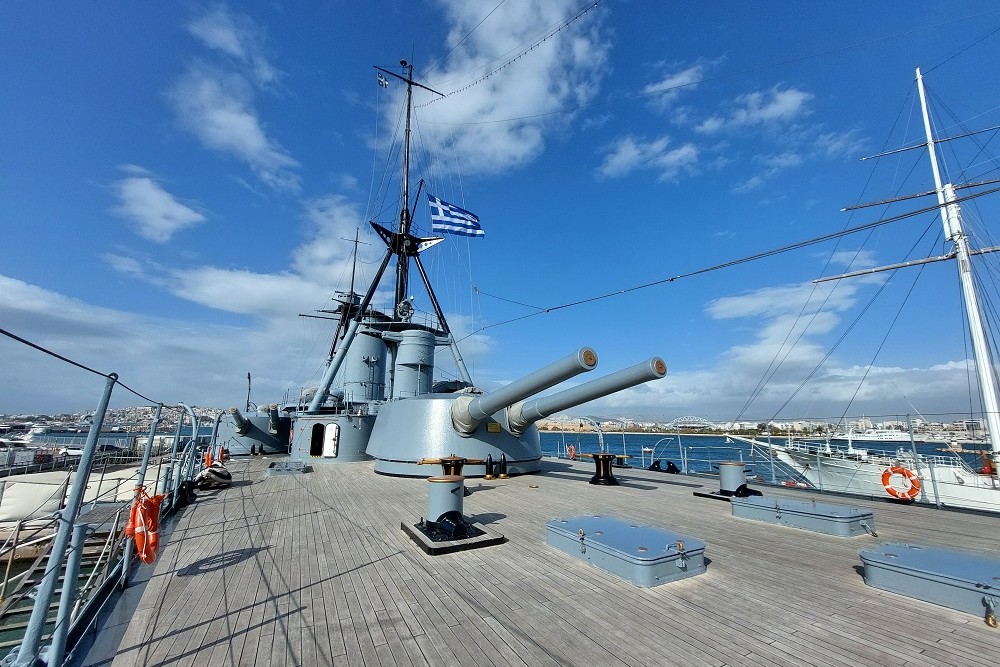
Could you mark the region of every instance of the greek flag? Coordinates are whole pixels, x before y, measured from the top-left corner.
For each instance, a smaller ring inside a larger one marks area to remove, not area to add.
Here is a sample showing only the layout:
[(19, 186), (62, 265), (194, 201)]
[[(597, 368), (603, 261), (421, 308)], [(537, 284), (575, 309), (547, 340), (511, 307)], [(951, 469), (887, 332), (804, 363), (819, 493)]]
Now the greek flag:
[(388, 80), (381, 72), (377, 72), (377, 80), (379, 85), (384, 88), (388, 88)]
[(458, 235), (477, 237), (485, 236), (485, 232), (479, 224), (479, 218), (473, 213), (428, 194), (428, 199), (431, 210), (432, 230), (436, 233), (448, 233)]

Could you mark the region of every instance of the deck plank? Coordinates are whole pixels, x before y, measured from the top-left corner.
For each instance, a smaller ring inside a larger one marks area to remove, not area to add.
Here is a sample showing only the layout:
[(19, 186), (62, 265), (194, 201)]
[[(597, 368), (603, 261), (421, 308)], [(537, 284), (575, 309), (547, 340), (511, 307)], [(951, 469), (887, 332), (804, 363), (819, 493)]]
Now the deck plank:
[[(711, 491), (713, 481), (632, 469), (616, 470), (621, 487), (589, 486), (592, 463), (545, 460), (543, 474), (493, 481), (470, 480), (463, 510), (508, 537), (502, 545), (437, 556), (424, 554), (399, 527), (401, 522), (417, 523), (426, 508), (426, 481), (375, 475), (371, 463), (320, 465), (306, 475), (266, 477), (266, 460), (245, 458), (229, 464), (239, 485), (202, 495), (171, 522), (170, 536), (116, 653), (103, 665), (365, 665), (646, 665), (881, 665), (889, 655), (898, 664), (984, 665), (1000, 648), (1000, 635), (976, 617), (868, 587), (861, 581), (858, 551), (881, 542), (898, 541), (992, 553), (1000, 518), (863, 499), (823, 499), (874, 510), (879, 537), (838, 538), (731, 517), (729, 504), (692, 495), (698, 484)], [(707, 573), (654, 588), (639, 588), (545, 545), (545, 521), (584, 514), (602, 514), (668, 529), (706, 541)], [(767, 494), (807, 499), (821, 494), (768, 487)]]

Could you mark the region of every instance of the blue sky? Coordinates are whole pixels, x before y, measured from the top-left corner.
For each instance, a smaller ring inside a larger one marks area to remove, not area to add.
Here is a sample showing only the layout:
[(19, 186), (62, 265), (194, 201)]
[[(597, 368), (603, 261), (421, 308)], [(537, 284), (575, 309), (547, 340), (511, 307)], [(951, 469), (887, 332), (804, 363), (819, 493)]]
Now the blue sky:
[[(933, 187), (927, 160), (917, 151), (874, 165), (857, 158), (922, 140), (914, 93), (914, 66), (923, 66), (943, 135), (1000, 124), (1000, 10), (994, 2), (800, 3), (793, 10), (748, 3), (687, 4), (606, 0), (571, 22), (585, 5), (567, 0), (413, 3), (5, 3), (0, 7), (3, 102), (0, 108), (3, 256), (0, 272), (0, 327), (120, 379), (154, 400), (224, 407), (245, 401), (245, 375), (252, 372), (256, 402), (276, 401), (318, 380), (329, 343), (330, 323), (299, 316), (323, 308), (350, 279), (353, 231), (361, 229), (359, 281), (370, 277), (383, 248), (365, 225), (370, 218), (391, 226), (398, 210), (398, 135), (401, 86), (377, 87), (373, 64), (396, 70), (401, 57), (413, 62), (417, 78), (447, 96), (434, 102), (425, 92), (415, 98), (413, 179), (424, 178), (430, 192), (480, 215), (485, 239), (450, 238), (423, 257), (477, 383), (489, 390), (588, 344), (599, 352), (599, 376), (658, 354), (671, 369), (666, 379), (587, 407), (594, 413), (650, 417), (769, 418), (813, 374), (780, 417), (822, 417), (844, 412), (878, 414), (969, 410), (967, 360), (953, 265), (927, 266), (893, 327), (889, 326), (917, 274), (860, 278), (839, 285), (825, 301), (809, 295), (818, 276), (943, 252), (933, 214), (763, 260), (544, 314), (539, 311), (679, 275), (917, 208), (927, 200), (849, 214), (842, 207)], [(93, 409), (103, 381), (5, 338), (0, 341), (0, 413)], [(993, 178), (989, 150), (956, 145), (943, 159), (956, 178)], [(968, 225), (986, 235), (997, 205), (983, 197), (964, 210)], [(753, 403), (748, 400), (776, 357), (784, 361)], [(430, 232), (426, 201), (416, 207), (417, 232)], [(844, 333), (880, 287), (882, 291), (848, 335)], [(115, 405), (143, 403), (119, 389)], [(431, 310), (425, 295), (414, 288), (418, 310)]]

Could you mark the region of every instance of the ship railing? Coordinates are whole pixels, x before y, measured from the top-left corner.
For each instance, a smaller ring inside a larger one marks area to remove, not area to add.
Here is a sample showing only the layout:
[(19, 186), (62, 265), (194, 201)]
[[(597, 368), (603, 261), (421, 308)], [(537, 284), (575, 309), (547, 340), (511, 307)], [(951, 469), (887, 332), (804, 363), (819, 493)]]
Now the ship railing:
[[(12, 604), (8, 599), (8, 594), (12, 586), (31, 574), (32, 568), (15, 574), (14, 567), (18, 551), (49, 543), (49, 549), (55, 535), (55, 529), (58, 522), (58, 517), (51, 516), (44, 519), (24, 520), (16, 521), (12, 532), (0, 547), (0, 559), (6, 559), (3, 578), (0, 584), (0, 615)], [(38, 558), (42, 558), (49, 552), (47, 547)]]

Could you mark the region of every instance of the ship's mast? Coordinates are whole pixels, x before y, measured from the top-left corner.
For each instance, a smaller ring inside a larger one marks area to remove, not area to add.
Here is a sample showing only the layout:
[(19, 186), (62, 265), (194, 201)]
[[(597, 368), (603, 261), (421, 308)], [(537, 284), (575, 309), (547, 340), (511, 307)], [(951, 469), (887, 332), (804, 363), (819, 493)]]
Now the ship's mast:
[(417, 267), (438, 318), (440, 329), (452, 351), (461, 379), (471, 385), (472, 381), (453, 335), (450, 330), (419, 257), (419, 253), (441, 241), (440, 237), (426, 238), (416, 237), (410, 234), (411, 218), (409, 199), (410, 124), (412, 108), (412, 87), (417, 86), (443, 97), (442, 93), (412, 80), (412, 65), (404, 60), (400, 60), (405, 77), (378, 66), (376, 70), (406, 83), (406, 118), (404, 144), (404, 159), (402, 185), (402, 205), (398, 232), (393, 232), (374, 222), (370, 224), (386, 245), (386, 252), (369, 288), (357, 307), (342, 336), (341, 344), (328, 363), (316, 392), (310, 401), (307, 411), (314, 412), (320, 410), (336, 375), (343, 363), (348, 349), (352, 343), (363, 321), (381, 280), (393, 256), (397, 257), (395, 296), (392, 317), (394, 321), (408, 323), (408, 317), (404, 315), (401, 307), (407, 299), (409, 262), (412, 258)]
[(928, 148), (945, 237), (954, 243), (960, 279), (975, 357), (977, 373), (993, 455), (994, 463), (1000, 463), (1000, 404), (997, 393), (997, 384), (972, 274), (968, 241), (962, 229), (960, 210), (952, 183), (942, 184), (936, 153), (935, 145), (921, 72), (917, 67), (916, 75)]
[[(413, 85), (412, 76), (413, 66), (404, 59), (399, 62), (405, 71), (406, 91), (406, 108), (403, 159), (402, 192), (402, 205), (398, 232), (404, 239), (408, 236), (410, 228), (409, 197), (409, 172), (412, 100), (412, 89)], [(409, 258), (406, 254), (400, 253), (397, 258), (396, 273), (396, 283), (394, 309), (394, 316), (397, 316), (397, 312), (401, 303), (407, 298)]]

